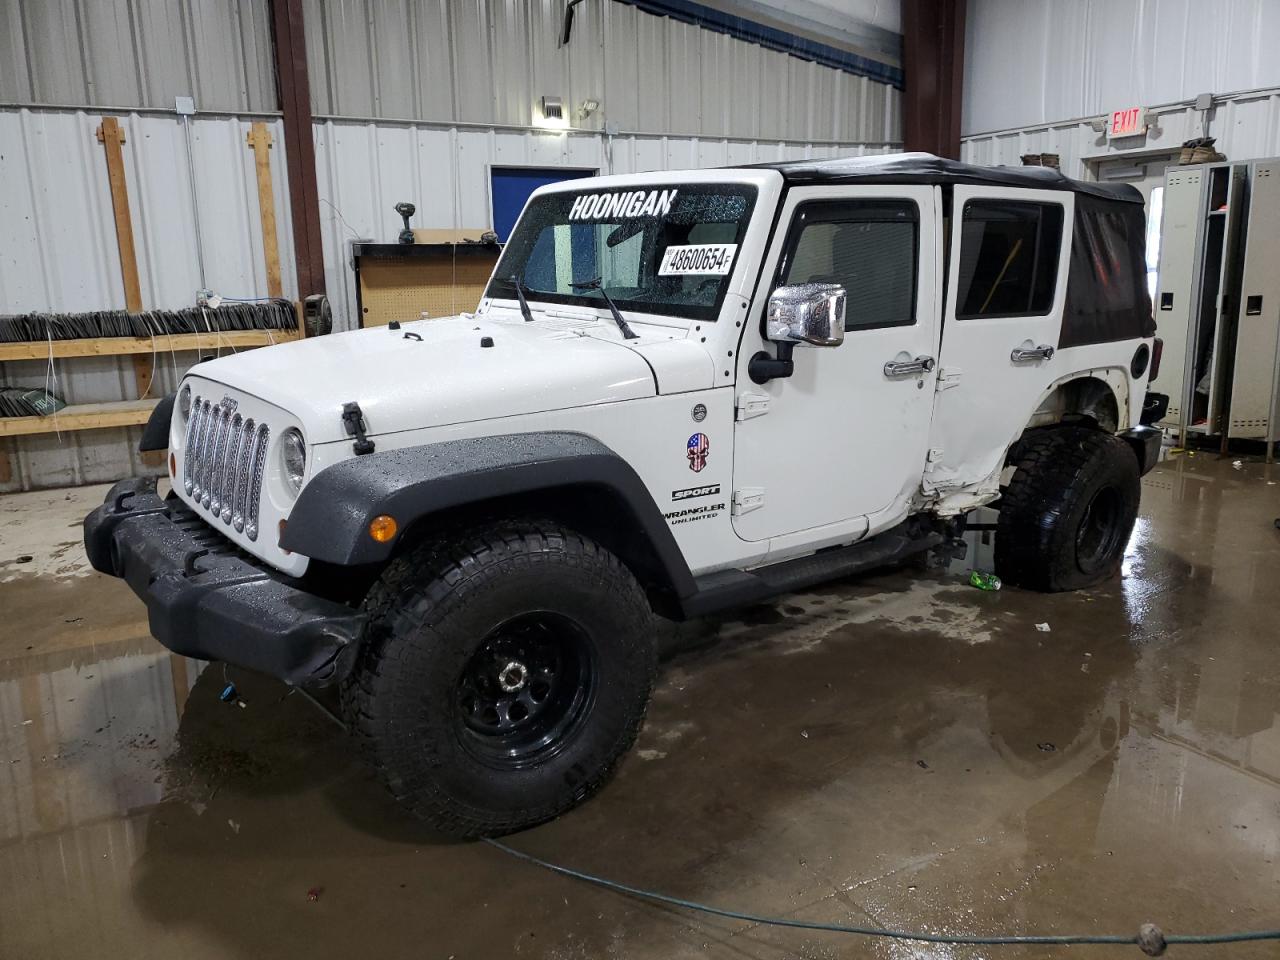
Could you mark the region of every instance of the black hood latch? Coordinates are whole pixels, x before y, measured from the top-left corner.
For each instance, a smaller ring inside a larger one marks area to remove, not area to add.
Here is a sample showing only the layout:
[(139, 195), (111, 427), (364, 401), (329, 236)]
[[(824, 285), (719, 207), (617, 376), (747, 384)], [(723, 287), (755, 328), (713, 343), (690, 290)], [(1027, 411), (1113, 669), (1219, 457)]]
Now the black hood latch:
[(353, 444), (353, 450), (356, 455), (363, 455), (375, 452), (375, 443), (366, 436), (367, 427), (363, 413), (358, 402), (344, 402), (341, 418), (346, 434), (356, 438)]

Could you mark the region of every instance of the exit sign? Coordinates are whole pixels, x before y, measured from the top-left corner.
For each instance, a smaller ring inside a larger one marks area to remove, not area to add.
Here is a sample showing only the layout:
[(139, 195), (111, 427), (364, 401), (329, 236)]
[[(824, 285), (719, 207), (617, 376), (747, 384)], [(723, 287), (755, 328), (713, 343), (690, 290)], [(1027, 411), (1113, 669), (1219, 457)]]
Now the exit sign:
[(1114, 111), (1110, 116), (1109, 137), (1113, 138), (1131, 136), (1146, 133), (1146, 127), (1143, 121), (1145, 110), (1137, 106)]

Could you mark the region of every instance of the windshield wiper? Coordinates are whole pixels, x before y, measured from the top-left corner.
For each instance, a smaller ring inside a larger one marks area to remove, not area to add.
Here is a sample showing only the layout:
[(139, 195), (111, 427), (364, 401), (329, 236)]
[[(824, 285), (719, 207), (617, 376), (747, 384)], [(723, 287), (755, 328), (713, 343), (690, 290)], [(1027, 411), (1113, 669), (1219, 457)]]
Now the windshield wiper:
[(592, 280), (570, 284), (575, 289), (594, 289), (599, 291), (607, 304), (618, 327), (625, 339), (635, 339), (639, 336), (632, 330), (603, 285), (601, 277), (597, 277)]
[(521, 279), (517, 275), (513, 275), (508, 279), (513, 285), (515, 289), (519, 303), (520, 309), (525, 322), (533, 322), (534, 318), (527, 301), (524, 291), (524, 285)]

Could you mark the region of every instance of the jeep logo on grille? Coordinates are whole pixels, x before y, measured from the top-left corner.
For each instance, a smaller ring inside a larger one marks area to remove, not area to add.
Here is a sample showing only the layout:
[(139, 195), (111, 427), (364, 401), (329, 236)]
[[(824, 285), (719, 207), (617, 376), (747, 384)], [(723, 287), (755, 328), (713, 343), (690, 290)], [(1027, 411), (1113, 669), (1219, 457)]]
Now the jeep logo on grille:
[(234, 412), (238, 406), (238, 402), (229, 396), (224, 395), (219, 405), (228, 413)]

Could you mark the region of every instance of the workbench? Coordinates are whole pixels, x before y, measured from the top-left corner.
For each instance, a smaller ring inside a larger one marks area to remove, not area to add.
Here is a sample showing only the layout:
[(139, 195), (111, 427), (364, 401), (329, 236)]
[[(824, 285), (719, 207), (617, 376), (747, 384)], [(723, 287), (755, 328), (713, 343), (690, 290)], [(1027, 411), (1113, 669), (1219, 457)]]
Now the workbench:
[(358, 316), (362, 327), (384, 325), (392, 321), (402, 322), (420, 319), (424, 311), (434, 318), (475, 310), (501, 252), (499, 244), (452, 243), (353, 243), (352, 248)]

